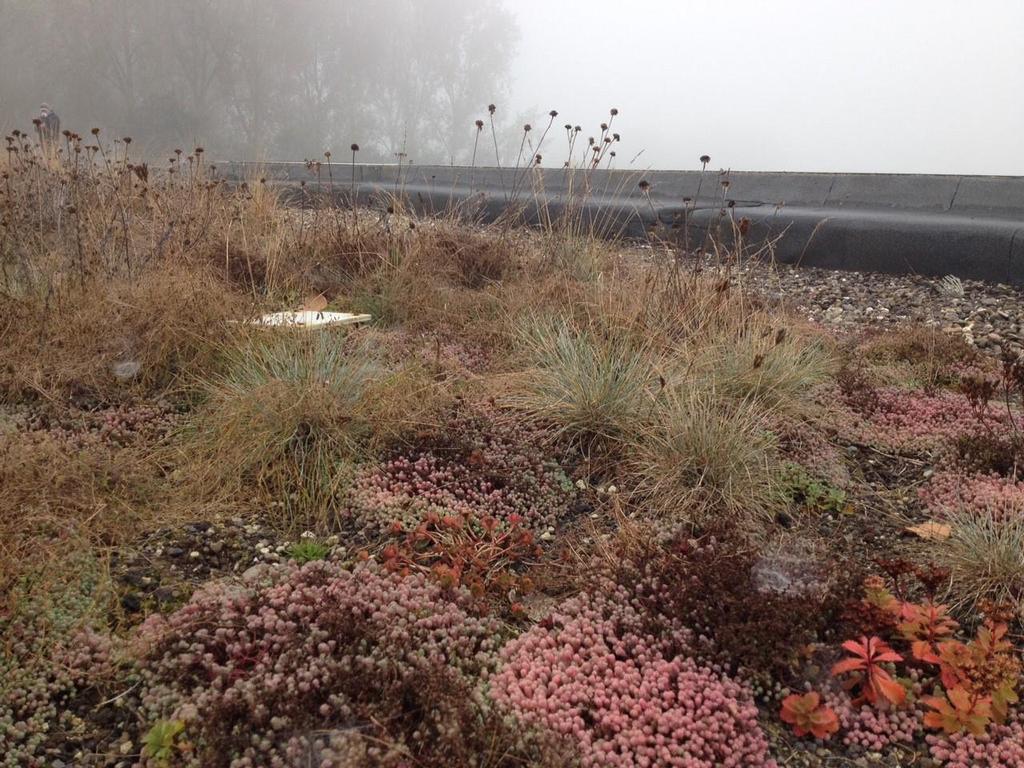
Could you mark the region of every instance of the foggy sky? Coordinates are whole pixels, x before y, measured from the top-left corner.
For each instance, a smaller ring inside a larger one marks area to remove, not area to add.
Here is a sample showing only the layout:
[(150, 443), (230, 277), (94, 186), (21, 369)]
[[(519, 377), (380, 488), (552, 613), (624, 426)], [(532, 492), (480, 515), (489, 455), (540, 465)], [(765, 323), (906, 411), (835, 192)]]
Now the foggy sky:
[(556, 123), (579, 122), (592, 134), (613, 105), (621, 111), (615, 123), (622, 136), (617, 159), (620, 168), (642, 149), (636, 168), (692, 168), (701, 154), (710, 154), (713, 167), (755, 170), (1001, 174), (1024, 175), (1024, 0), (637, 0), (515, 0), (506, 4), (519, 20), (521, 39), (511, 70), (512, 104), (541, 124), (552, 107), (561, 113)]

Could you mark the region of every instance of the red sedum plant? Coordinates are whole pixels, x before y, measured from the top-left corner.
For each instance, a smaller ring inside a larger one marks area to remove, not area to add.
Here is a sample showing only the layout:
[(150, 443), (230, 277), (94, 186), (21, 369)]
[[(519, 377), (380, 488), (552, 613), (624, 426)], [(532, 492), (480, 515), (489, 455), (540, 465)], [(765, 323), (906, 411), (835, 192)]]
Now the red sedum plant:
[(531, 531), (522, 527), (522, 522), (516, 515), (511, 515), (503, 527), (495, 517), (488, 516), (478, 519), (471, 515), (440, 515), (430, 511), (421, 523), (410, 530), (405, 530), (400, 522), (394, 522), (389, 532), (394, 538), (381, 552), (383, 564), (387, 570), (408, 574), (416, 571), (429, 572), (447, 587), (468, 587), (473, 596), (479, 599), (505, 597), (511, 593), (521, 595), (532, 591), (529, 578), (521, 575), (515, 568), (531, 557), (539, 556), (540, 550)]

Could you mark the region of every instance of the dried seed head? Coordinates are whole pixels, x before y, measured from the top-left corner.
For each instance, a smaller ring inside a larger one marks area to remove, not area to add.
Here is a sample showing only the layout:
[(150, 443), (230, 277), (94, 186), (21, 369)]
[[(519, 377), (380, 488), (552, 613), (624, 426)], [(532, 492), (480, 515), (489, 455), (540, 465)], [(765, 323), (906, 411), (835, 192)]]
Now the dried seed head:
[(482, 120), (478, 119), (475, 122), (475, 126), (477, 127), (478, 131), (482, 130), (484, 126), (484, 122)]
[(613, 133), (612, 136), (613, 140), (618, 142), (619, 140), (620, 142), (620, 134), (618, 133)]
[(332, 154), (330, 150), (324, 151), (324, 155), (329, 161), (332, 156)]
[(643, 193), (647, 193), (651, 185), (646, 179), (639, 181), (638, 186)]
[(612, 117), (616, 116), (619, 112), (620, 111), (616, 108), (611, 108), (610, 113)]
[(359, 145), (356, 143), (350, 144), (350, 148), (352, 152), (358, 152), (359, 150)]
[(705, 154), (705, 155), (700, 156), (699, 160), (703, 165), (707, 165), (710, 161), (711, 160), (710, 156)]
[(558, 114), (557, 110), (550, 110), (549, 115), (552, 119), (558, 116)]
[(528, 123), (523, 126), (523, 128), (524, 132), (528, 132), (532, 130), (532, 126)]
[(542, 156), (541, 154), (537, 154), (534, 159), (535, 165), (540, 165), (542, 161)]
[(128, 136), (124, 136), (122, 140), (126, 145), (132, 143), (132, 137)]
[(99, 127), (95, 127), (91, 129), (91, 131), (92, 135), (97, 136), (99, 135), (100, 131)]
[(609, 127), (607, 123), (602, 122), (600, 125), (601, 130), (603, 131), (607, 131)]
[(496, 111), (496, 105), (492, 103), (488, 105), (488, 111), (490, 115), (494, 115)]

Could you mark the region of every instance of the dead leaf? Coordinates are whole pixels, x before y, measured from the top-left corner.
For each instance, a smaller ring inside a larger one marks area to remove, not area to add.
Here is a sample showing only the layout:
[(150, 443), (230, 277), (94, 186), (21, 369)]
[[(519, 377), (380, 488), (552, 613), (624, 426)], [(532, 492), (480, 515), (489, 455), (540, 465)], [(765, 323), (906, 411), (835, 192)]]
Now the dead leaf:
[(941, 541), (948, 539), (951, 534), (951, 529), (949, 525), (933, 521), (929, 521), (918, 525), (905, 528), (905, 531), (926, 540)]
[(327, 307), (329, 303), (326, 297), (322, 293), (315, 296), (307, 297), (303, 302), (299, 308), (299, 311), (321, 312)]

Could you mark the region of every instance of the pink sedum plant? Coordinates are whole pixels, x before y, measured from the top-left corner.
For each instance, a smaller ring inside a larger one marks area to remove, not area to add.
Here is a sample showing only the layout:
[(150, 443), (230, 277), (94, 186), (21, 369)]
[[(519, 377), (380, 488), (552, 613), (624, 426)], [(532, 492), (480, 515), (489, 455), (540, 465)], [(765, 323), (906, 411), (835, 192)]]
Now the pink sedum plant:
[(1024, 716), (1019, 711), (1012, 714), (1005, 724), (992, 726), (986, 736), (978, 737), (966, 733), (930, 735), (926, 737), (932, 758), (948, 768), (1024, 768)]
[(1000, 517), (1007, 515), (1019, 515), (1024, 506), (1024, 482), (1001, 476), (995, 473), (983, 474), (969, 474), (952, 470), (943, 470), (935, 473), (928, 483), (918, 491), (918, 496), (929, 512), (938, 517), (961, 512)]
[(446, 591), (420, 573), (403, 578), (370, 562), (351, 571), (320, 560), (300, 567), (288, 566), (252, 575), (242, 585), (214, 584), (195, 594), (188, 604), (167, 617), (152, 615), (140, 629), (138, 650), (143, 687), (142, 705), (149, 721), (184, 721), (184, 736), (196, 747), (187, 765), (239, 768), (303, 765), (342, 766), (329, 755), (339, 745), (329, 735), (347, 732), (368, 736), (366, 764), (381, 762), (378, 745), (394, 745), (422, 765), (445, 765), (464, 749), (473, 749), (469, 732), (486, 715), (487, 703), (477, 694), (478, 678), (495, 665), (498, 642), (495, 622), (466, 613), (466, 593)]
[(671, 637), (650, 635), (644, 616), (633, 606), (625, 589), (603, 584), (603, 591), (569, 599), (547, 620), (510, 643), (502, 652), (503, 668), (492, 678), (492, 696), (525, 724), (555, 732), (577, 746), (583, 766), (625, 768), (645, 766), (672, 766), (680, 768), (754, 768), (776, 765), (768, 756), (768, 743), (757, 721), (758, 711), (749, 689), (728, 677), (719, 666), (703, 666), (690, 657), (675, 654), (690, 641), (688, 632), (677, 628)]
[(903, 452), (931, 451), (950, 445), (960, 436), (990, 429), (999, 432), (1007, 429), (1005, 414), (993, 409), (980, 416), (973, 411), (969, 400), (965, 395), (947, 391), (931, 393), (898, 389), (879, 389), (872, 413), (861, 414), (851, 410), (839, 416), (838, 426), (841, 433), (858, 442)]
[(364, 469), (356, 476), (350, 496), (349, 514), (364, 527), (384, 531), (395, 521), (411, 528), (424, 521), (429, 513), (477, 518), (493, 517), (503, 525), (514, 515), (527, 528), (541, 534), (566, 513), (574, 494), (572, 483), (557, 463), (550, 459), (544, 434), (532, 427), (505, 417), (493, 406), (480, 406), (457, 411), (446, 426), (445, 433), (421, 448), (403, 451), (382, 462)]

